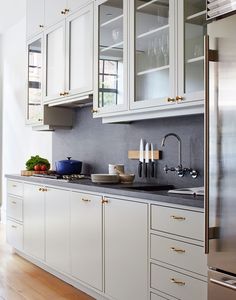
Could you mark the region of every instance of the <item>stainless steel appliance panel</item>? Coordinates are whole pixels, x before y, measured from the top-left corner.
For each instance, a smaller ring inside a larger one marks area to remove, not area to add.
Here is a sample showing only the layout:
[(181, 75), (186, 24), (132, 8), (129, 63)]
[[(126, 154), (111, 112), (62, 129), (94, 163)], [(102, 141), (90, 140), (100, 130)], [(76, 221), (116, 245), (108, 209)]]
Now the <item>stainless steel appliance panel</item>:
[(235, 300), (236, 290), (236, 277), (230, 276), (223, 273), (213, 271), (209, 271), (208, 276), (208, 299), (221, 300), (223, 299), (228, 300)]
[[(209, 51), (209, 151), (209, 227), (208, 231), (209, 237), (209, 248), (208, 263), (209, 267), (234, 274), (236, 274), (236, 15), (234, 15), (208, 25), (209, 43), (209, 48), (216, 51)], [(222, 298), (210, 298), (213, 299), (224, 299)], [(234, 299), (236, 299), (236, 290), (235, 293)]]

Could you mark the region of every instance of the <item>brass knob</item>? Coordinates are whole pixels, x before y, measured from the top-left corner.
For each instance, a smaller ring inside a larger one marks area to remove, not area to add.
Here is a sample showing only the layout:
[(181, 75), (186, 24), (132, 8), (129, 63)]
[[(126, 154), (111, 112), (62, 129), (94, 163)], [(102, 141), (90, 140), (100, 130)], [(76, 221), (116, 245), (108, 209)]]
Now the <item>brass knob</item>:
[(42, 189), (43, 192), (47, 192), (48, 190), (45, 188)]
[(183, 221), (187, 219), (185, 217), (177, 216), (172, 215), (171, 218), (174, 220), (176, 220)]
[(176, 96), (176, 98), (175, 98), (177, 102), (179, 101), (183, 101), (185, 99), (181, 96)]
[(39, 27), (40, 28), (44, 28), (44, 25), (40, 24)]
[(69, 92), (64, 92), (64, 96), (70, 95), (69, 94)]
[(172, 101), (172, 103), (177, 101), (176, 100), (175, 98), (169, 98), (171, 97), (167, 98), (167, 102), (171, 103)]
[(96, 109), (92, 109), (91, 112), (94, 113), (98, 113), (98, 110)]
[(61, 11), (61, 14), (64, 15), (68, 13), (69, 11), (69, 9), (65, 9)]
[(174, 247), (171, 247), (171, 250), (175, 251), (173, 252), (181, 253), (185, 253), (186, 251), (182, 249), (178, 249)]
[(43, 188), (39, 188), (39, 191), (43, 191)]
[(102, 204), (106, 204), (109, 203), (109, 200), (105, 198), (102, 199)]
[(171, 282), (178, 285), (183, 286), (185, 285), (185, 282), (177, 280), (178, 279), (172, 278), (171, 277)]
[(39, 117), (38, 121), (41, 122), (44, 120), (40, 118)]
[(61, 92), (60, 95), (61, 96), (65, 96), (65, 92)]

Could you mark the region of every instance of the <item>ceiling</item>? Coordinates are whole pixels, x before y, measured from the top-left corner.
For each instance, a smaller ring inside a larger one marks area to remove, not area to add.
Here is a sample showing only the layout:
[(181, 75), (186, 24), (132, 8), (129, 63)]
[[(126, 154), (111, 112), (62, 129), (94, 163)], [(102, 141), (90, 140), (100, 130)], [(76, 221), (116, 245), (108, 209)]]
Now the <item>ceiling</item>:
[(16, 24), (25, 16), (26, 12), (26, 0), (0, 0), (0, 34), (2, 34), (10, 27)]

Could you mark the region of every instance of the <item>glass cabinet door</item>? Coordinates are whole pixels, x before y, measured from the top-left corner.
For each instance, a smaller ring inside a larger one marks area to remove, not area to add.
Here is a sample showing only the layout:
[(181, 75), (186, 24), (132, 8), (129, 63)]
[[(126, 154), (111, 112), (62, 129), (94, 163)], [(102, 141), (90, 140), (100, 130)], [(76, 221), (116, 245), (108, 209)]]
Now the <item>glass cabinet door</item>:
[(28, 80), (27, 103), (27, 114), (26, 118), (28, 124), (31, 124), (41, 122), (43, 118), (42, 101), (42, 39), (41, 37), (33, 41), (28, 44)]
[(128, 1), (109, 0), (105, 1), (97, 0), (95, 6), (95, 19), (97, 30), (95, 33), (95, 48), (97, 53), (95, 63), (95, 98), (94, 105), (95, 111), (102, 113), (124, 110), (127, 104), (127, 81), (128, 77), (127, 70), (127, 53), (128, 49), (127, 44), (128, 41), (127, 36), (128, 21), (127, 23), (127, 11)]
[(206, 0), (183, 0), (179, 2), (179, 19), (180, 23), (179, 37), (178, 41), (179, 41), (178, 49), (180, 50), (178, 59), (179, 63), (179, 82), (178, 93), (181, 98), (183, 97), (183, 102), (187, 101), (202, 100), (204, 99), (204, 36), (206, 33)]
[(174, 39), (173, 35), (174, 13), (174, 1), (170, 0), (132, 0), (133, 5), (134, 17), (131, 21), (131, 29), (133, 25), (133, 30), (131, 30), (131, 72), (133, 71), (130, 84), (131, 88), (131, 106), (134, 108), (139, 108), (167, 104), (167, 99), (173, 94), (174, 58)]

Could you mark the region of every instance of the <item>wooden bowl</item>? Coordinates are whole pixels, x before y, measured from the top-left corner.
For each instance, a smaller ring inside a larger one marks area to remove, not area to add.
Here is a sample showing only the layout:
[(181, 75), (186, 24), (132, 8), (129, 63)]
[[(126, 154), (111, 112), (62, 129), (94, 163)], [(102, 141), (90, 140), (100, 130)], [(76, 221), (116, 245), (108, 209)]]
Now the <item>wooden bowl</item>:
[(133, 182), (135, 178), (135, 174), (119, 174), (120, 182), (124, 184), (129, 184), (133, 183)]

